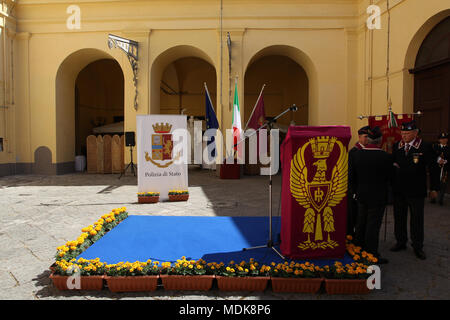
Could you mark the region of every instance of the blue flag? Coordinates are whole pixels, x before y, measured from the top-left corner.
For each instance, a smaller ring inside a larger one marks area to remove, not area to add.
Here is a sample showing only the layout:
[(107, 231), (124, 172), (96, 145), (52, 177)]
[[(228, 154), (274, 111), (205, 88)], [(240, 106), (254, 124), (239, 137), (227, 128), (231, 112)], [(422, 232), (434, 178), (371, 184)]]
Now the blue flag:
[[(205, 82), (205, 90), (206, 120), (206, 129), (218, 129), (219, 127), (218, 121), (215, 113), (207, 87)], [(208, 151), (212, 151), (209, 153), (214, 157), (216, 156), (215, 143), (215, 132), (213, 136), (211, 136), (211, 140), (207, 142)]]

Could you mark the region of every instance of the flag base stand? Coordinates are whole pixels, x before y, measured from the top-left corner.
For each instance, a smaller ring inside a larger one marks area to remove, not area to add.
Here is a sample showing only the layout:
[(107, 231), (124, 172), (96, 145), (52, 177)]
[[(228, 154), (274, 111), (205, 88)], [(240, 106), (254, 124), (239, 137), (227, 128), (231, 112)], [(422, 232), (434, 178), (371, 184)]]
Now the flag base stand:
[(228, 164), (224, 163), (220, 165), (220, 179), (240, 179), (241, 175), (241, 165), (236, 163), (232, 164)]

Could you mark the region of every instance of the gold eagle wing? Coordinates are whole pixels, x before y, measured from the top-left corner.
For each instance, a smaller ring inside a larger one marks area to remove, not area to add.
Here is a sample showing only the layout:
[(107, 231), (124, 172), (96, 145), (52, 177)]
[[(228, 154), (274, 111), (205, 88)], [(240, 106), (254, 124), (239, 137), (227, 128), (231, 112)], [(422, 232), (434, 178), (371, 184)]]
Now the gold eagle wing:
[(300, 205), (306, 209), (310, 208), (311, 205), (307, 190), (309, 183), (307, 179), (307, 168), (305, 164), (304, 155), (304, 151), (306, 147), (309, 143), (305, 143), (302, 148), (299, 148), (296, 154), (291, 161), (290, 180), (290, 190), (292, 195)]
[(340, 149), (340, 154), (337, 162), (332, 172), (331, 183), (331, 188), (329, 200), (327, 206), (332, 207), (338, 205), (346, 195), (347, 191), (348, 177), (348, 157), (346, 149), (340, 141), (335, 142), (339, 145)]

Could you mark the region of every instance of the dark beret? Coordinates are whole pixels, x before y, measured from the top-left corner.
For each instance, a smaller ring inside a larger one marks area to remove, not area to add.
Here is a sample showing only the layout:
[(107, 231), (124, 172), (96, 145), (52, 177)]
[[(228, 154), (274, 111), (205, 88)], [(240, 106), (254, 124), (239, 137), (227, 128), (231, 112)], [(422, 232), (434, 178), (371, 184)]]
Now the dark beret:
[(375, 140), (381, 137), (382, 137), (382, 133), (379, 127), (377, 126), (378, 127), (370, 128), (368, 131), (368, 137), (373, 140)]
[(361, 135), (368, 134), (368, 130), (370, 129), (370, 126), (366, 126), (361, 128), (358, 130), (358, 135)]

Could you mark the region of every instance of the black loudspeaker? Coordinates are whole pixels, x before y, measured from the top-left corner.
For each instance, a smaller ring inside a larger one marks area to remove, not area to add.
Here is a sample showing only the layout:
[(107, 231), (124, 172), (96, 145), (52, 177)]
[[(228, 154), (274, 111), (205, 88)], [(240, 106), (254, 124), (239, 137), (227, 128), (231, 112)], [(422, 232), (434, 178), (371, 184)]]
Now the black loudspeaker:
[(133, 132), (125, 132), (125, 145), (128, 146), (135, 146), (135, 133)]

